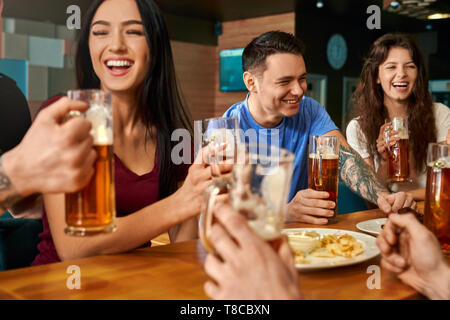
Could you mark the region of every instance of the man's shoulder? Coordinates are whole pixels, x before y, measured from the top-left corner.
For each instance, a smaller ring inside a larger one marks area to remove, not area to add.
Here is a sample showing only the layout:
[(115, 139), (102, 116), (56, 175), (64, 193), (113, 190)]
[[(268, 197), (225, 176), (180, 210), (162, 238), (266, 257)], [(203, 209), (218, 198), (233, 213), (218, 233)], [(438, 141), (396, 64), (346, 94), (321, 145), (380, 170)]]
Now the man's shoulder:
[(305, 119), (307, 119), (314, 118), (320, 111), (325, 110), (324, 106), (323, 106), (318, 102), (310, 97), (304, 96), (301, 101), (299, 107), (299, 109), (296, 115), (292, 117), (289, 117), (291, 122), (292, 121), (305, 121)]
[(310, 97), (306, 96), (304, 96), (301, 101), (301, 106), (309, 108), (320, 108), (318, 107), (324, 108), (324, 106), (322, 105), (317, 101)]
[(239, 116), (244, 110), (246, 108), (245, 104), (245, 100), (243, 100), (232, 105), (231, 107), (227, 109), (223, 115), (223, 117)]

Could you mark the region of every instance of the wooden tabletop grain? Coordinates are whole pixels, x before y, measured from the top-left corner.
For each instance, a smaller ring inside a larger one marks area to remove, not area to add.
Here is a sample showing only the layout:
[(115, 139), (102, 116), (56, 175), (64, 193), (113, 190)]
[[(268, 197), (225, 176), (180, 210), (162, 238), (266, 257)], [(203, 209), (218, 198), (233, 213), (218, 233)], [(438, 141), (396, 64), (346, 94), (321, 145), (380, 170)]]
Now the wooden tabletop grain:
[[(0, 299), (176, 299), (208, 299), (203, 290), (203, 284), (208, 279), (202, 267), (206, 254), (198, 239), (186, 242), (136, 250), (125, 254), (101, 256), (0, 272)], [(380, 268), (380, 289), (368, 289), (367, 282), (372, 273), (367, 272), (369, 265), (380, 266), (380, 256), (365, 262), (351, 266), (308, 272), (300, 272), (300, 285), (305, 299), (419, 299), (423, 297), (400, 281), (391, 273)], [(385, 216), (379, 209), (371, 210), (338, 216), (338, 223), (323, 227), (358, 231), (355, 226), (361, 221)], [(80, 271), (81, 289), (69, 289), (67, 283), (74, 285), (73, 272), (67, 273), (70, 266)], [(290, 224), (286, 227), (313, 227), (306, 224)]]

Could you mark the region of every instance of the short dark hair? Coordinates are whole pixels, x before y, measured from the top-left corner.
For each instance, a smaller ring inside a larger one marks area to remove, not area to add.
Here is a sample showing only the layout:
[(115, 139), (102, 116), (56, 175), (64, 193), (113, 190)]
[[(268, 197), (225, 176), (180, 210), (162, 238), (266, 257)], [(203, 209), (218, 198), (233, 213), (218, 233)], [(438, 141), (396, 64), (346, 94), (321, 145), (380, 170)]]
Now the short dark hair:
[(253, 69), (260, 68), (263, 73), (266, 68), (265, 61), (268, 56), (277, 53), (289, 53), (303, 56), (305, 51), (305, 47), (302, 41), (294, 36), (293, 34), (280, 31), (269, 31), (253, 39), (244, 49), (242, 57), (242, 66), (244, 72)]

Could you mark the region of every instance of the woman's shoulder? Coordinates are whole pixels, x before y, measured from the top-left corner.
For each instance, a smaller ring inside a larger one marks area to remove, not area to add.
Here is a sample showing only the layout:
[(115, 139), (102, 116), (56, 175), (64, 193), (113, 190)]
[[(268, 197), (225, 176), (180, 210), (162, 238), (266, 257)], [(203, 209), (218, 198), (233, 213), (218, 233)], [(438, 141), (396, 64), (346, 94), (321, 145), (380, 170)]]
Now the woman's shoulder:
[(358, 122), (360, 117), (355, 117), (357, 118), (353, 118), (348, 124), (346, 129), (348, 133), (349, 130), (352, 131), (360, 130), (359, 122)]
[(439, 102), (434, 102), (433, 105), (433, 109), (436, 115), (445, 115), (450, 114), (450, 108), (444, 104)]

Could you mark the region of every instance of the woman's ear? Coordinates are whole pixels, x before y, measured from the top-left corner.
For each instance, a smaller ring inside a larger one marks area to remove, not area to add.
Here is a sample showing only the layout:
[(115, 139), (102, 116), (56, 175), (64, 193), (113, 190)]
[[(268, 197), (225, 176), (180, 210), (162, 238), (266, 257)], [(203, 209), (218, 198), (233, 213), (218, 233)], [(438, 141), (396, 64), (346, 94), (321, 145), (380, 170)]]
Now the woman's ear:
[(244, 83), (246, 86), (248, 91), (251, 92), (256, 93), (256, 76), (252, 73), (248, 71), (245, 71), (243, 74), (243, 79)]

